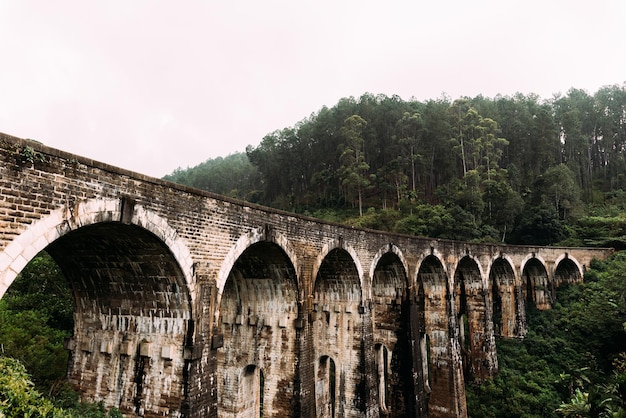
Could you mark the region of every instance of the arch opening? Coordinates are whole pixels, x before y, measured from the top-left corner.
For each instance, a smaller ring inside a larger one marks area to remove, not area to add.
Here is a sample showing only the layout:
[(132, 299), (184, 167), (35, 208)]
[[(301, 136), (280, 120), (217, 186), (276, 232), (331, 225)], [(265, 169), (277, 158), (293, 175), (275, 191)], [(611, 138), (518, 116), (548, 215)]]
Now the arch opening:
[(578, 266), (572, 259), (565, 257), (560, 261), (556, 267), (555, 272), (555, 284), (557, 287), (563, 284), (568, 284), (581, 283), (583, 279), (582, 274)]
[(288, 416), (299, 410), (299, 401), (294, 394), (298, 392), (295, 387), (298, 373), (297, 344), (299, 331), (295, 327), (295, 321), (298, 316), (297, 283), (295, 269), (283, 249), (273, 242), (262, 241), (250, 245), (235, 262), (227, 278), (220, 302), (218, 332), (223, 335), (223, 346), (217, 352), (218, 382), (218, 416), (223, 417), (238, 417), (259, 410), (239, 401), (236, 394), (241, 393), (241, 383), (237, 377), (244, 366), (254, 364), (261, 371), (255, 383), (263, 386), (263, 413), (272, 416)]
[(241, 372), (237, 404), (237, 416), (243, 418), (258, 418), (264, 416), (264, 375), (262, 370), (255, 365), (246, 365)]
[(69, 284), (56, 263), (46, 252), (42, 251), (30, 261), (16, 277), (0, 300), (0, 335), (1, 355), (18, 359), (25, 367), (39, 392), (56, 396), (58, 384), (66, 379), (69, 353), (64, 346), (64, 341), (71, 337), (74, 327), (74, 301)]
[(454, 282), (455, 286), (455, 296), (459, 341), (465, 379), (482, 380), (492, 373), (488, 359), (490, 351), (489, 343), (490, 335), (486, 317), (486, 299), (484, 293), (480, 269), (476, 261), (467, 255), (460, 260), (455, 272)]
[[(378, 262), (374, 271), (372, 287), (372, 293), (374, 328), (374, 341), (380, 341), (375, 347), (375, 353), (377, 362), (379, 398), (380, 408), (385, 412), (386, 416), (415, 416), (413, 371), (420, 360), (415, 363), (413, 359), (414, 354), (411, 346), (410, 305), (406, 273), (398, 256), (391, 252), (383, 255)], [(417, 373), (421, 373), (421, 367), (418, 366)], [(420, 335), (415, 335), (416, 340)], [(386, 363), (382, 363), (384, 357)]]
[(539, 310), (546, 310), (551, 308), (554, 298), (554, 290), (549, 280), (547, 271), (543, 263), (536, 258), (532, 258), (524, 265), (523, 272), (523, 276), (525, 279), (525, 285), (523, 288), (523, 297), (526, 302), (527, 310), (532, 304)]
[(515, 275), (512, 267), (506, 259), (498, 258), (492, 264), (489, 277), (490, 292), (492, 303), (492, 311), (494, 332), (495, 336), (511, 338), (517, 335), (517, 325), (516, 303), (515, 296), (516, 292), (515, 287)]
[[(190, 295), (183, 272), (166, 244), (151, 232), (137, 226), (111, 222), (104, 222), (84, 226), (68, 232), (48, 245), (44, 250), (56, 264), (69, 284), (73, 306), (73, 334), (66, 344), (69, 354), (67, 366), (67, 378), (84, 401), (101, 402), (108, 408), (116, 407), (124, 414), (130, 416), (157, 413), (166, 404), (168, 413), (177, 414), (182, 408), (186, 384), (183, 348), (192, 338), (193, 326)], [(150, 391), (143, 390), (149, 384)]]
[(424, 324), (424, 331), (427, 335), (429, 365), (429, 381), (431, 391), (428, 406), (430, 412), (439, 411), (446, 411), (453, 413), (455, 407), (449, 393), (449, 388), (453, 386), (454, 373), (453, 368), (454, 359), (450, 339), (451, 334), (450, 323), (451, 304), (448, 286), (448, 276), (440, 260), (433, 255), (429, 255), (422, 262), (418, 271), (417, 281), (421, 294), (423, 290), (423, 300)]
[(318, 271), (313, 294), (312, 329), (317, 359), (327, 354), (341, 366), (336, 377), (337, 399), (335, 406), (337, 416), (364, 413), (366, 398), (364, 377), (365, 363), (364, 348), (362, 343), (363, 323), (361, 316), (364, 312), (361, 296), (360, 278), (355, 264), (349, 253), (342, 249), (337, 248), (330, 251), (323, 260)]

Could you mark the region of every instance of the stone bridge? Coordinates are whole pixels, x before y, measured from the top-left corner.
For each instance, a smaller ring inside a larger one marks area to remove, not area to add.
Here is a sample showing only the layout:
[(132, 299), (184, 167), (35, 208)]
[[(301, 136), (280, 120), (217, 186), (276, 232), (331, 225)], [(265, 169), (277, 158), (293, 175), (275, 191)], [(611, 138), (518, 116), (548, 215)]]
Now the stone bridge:
[(473, 244), (351, 228), (222, 197), (134, 173), (0, 133), (0, 298), (27, 263), (41, 251), (49, 253), (62, 270), (75, 296), (74, 333), (66, 348), (71, 352), (67, 376), (85, 400), (101, 401), (131, 417), (342, 417), (467, 416), (463, 381), (485, 379), (498, 371), (495, 337), (521, 338), (526, 332), (525, 309), (529, 303), (546, 310), (554, 302), (555, 288), (564, 283), (580, 282), (592, 258), (606, 259), (611, 249), (539, 247)]

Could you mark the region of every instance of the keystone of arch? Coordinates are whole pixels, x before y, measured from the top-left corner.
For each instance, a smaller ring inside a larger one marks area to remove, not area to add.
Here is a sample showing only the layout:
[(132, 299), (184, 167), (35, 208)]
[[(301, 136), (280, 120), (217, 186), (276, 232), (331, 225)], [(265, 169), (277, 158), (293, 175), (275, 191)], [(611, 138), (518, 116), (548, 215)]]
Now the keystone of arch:
[[(88, 199), (53, 211), (46, 216), (33, 223), (23, 232), (7, 245), (5, 249), (0, 254), (0, 298), (27, 264), (41, 251), (54, 241), (72, 231), (81, 227), (106, 222), (119, 222), (122, 215), (122, 199)], [(193, 299), (192, 259), (187, 246), (179, 239), (175, 230), (168, 224), (166, 220), (136, 204), (131, 223), (144, 228), (162, 240), (172, 253), (181, 268), (191, 296)]]

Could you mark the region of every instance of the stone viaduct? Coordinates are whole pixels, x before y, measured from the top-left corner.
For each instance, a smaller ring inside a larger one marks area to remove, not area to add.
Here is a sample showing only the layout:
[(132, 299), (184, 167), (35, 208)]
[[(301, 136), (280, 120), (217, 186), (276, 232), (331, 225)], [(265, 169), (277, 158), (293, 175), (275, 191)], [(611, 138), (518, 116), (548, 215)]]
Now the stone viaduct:
[(523, 337), (526, 331), (525, 310), (528, 303), (548, 310), (560, 284), (579, 281), (592, 258), (606, 259), (611, 249), (537, 247), (476, 244), (393, 234), (338, 225), (230, 199), (134, 173), (47, 147), (37, 142), (0, 134), (0, 298), (32, 257), (45, 250), (60, 266), (75, 296), (74, 332), (66, 347), (71, 352), (67, 377), (86, 400), (101, 401), (131, 417), (343, 417), (466, 416), (464, 380), (481, 380), (498, 372), (495, 337)]

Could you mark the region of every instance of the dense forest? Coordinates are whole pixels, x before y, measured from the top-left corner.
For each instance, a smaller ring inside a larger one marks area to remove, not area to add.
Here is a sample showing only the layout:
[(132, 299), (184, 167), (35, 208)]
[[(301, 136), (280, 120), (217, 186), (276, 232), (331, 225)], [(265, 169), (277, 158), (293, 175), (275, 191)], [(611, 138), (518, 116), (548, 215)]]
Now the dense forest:
[[(164, 178), (193, 187), (315, 217), (358, 226), (426, 236), (489, 242), (607, 246), (626, 250), (626, 89), (618, 85), (604, 87), (592, 95), (576, 88), (545, 101), (534, 94), (509, 97), (452, 99), (444, 97), (424, 103), (381, 95), (342, 99), (332, 108), (325, 107), (293, 126), (272, 132), (244, 152), (209, 160), (195, 167), (176, 170)], [(626, 251), (619, 251), (608, 261), (594, 262), (585, 275), (585, 284), (560, 287), (553, 309), (547, 311), (527, 310), (528, 333), (523, 340), (497, 339), (499, 375), (482, 383), (466, 382), (468, 409), (470, 417), (626, 417)], [(68, 354), (62, 343), (73, 331), (73, 301), (68, 285), (53, 260), (43, 252), (28, 264), (0, 301), (0, 416), (83, 417), (121, 416), (117, 410), (105, 411), (99, 404), (82, 404), (64, 380)]]
[(270, 133), (256, 146), (249, 146), (245, 152), (207, 161), (195, 167), (176, 170), (164, 179), (202, 189), (278, 208), (359, 226), (405, 233), (462, 240), (533, 244), (603, 245), (622, 248), (626, 241), (622, 216), (626, 178), (626, 88), (616, 85), (604, 87), (592, 95), (576, 88), (545, 101), (536, 95), (461, 98), (453, 101), (447, 97), (422, 102), (391, 96), (365, 94), (359, 98), (344, 98), (331, 108), (325, 107), (293, 126)]

